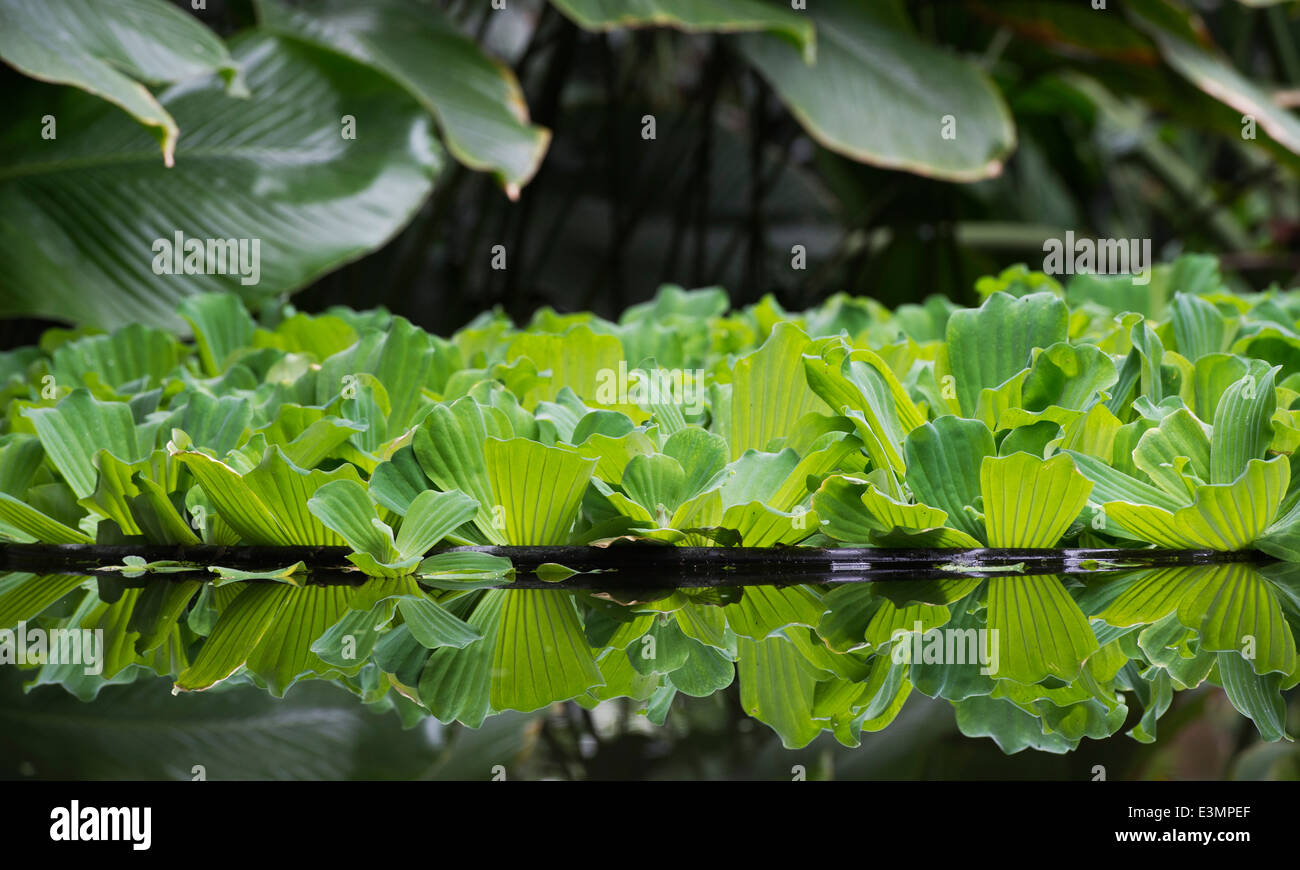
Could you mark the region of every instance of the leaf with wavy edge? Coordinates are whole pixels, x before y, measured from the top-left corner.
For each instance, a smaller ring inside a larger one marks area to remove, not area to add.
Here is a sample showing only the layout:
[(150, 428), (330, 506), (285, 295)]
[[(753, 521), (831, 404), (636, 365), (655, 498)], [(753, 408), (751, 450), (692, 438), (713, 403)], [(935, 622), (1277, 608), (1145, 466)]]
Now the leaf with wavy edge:
[(794, 645), (784, 637), (776, 636), (758, 640), (742, 637), (738, 640), (737, 677), (739, 681), (741, 704), (749, 715), (765, 723), (776, 732), (787, 749), (797, 749), (807, 745), (820, 734), (824, 723), (813, 718), (817, 679)]
[(932, 505), (945, 512), (948, 521), (957, 528), (982, 543), (986, 535), (984, 521), (971, 509), (980, 495), (980, 468), (984, 457), (997, 454), (992, 434), (981, 422), (946, 415), (912, 430), (904, 443), (904, 455), (907, 467), (905, 480), (919, 502)]
[(547, 446), (524, 438), (506, 440), (488, 438), (484, 447), (486, 467), (491, 489), (490, 505), (502, 508), (505, 540), (512, 545), (559, 546), (567, 541), (596, 463), (568, 449)]
[(1199, 633), (1202, 650), (1233, 651), (1250, 654), (1249, 660), (1257, 674), (1276, 672), (1288, 676), (1296, 669), (1297, 657), (1295, 641), (1275, 589), (1250, 565), (1228, 564), (1199, 569), (1192, 583), (1184, 576), (1185, 591), (1178, 606), (1178, 618), (1181, 623)]
[(27, 75), (42, 81), (74, 86), (118, 106), (146, 127), (159, 142), (165, 166), (172, 167), (179, 129), (176, 122), (143, 83), (174, 82), (216, 72), (225, 79), (232, 95), (246, 95), (235, 64), (220, 39), (195, 18), (160, 0), (121, 0), (108, 7), (85, 0), (3, 0), (0, 4), (0, 58)]
[(1195, 502), (1174, 511), (1148, 504), (1138, 504), (1128, 501), (1107, 501), (1102, 505), (1108, 519), (1140, 539), (1167, 548), (1201, 548), (1225, 551), (1246, 549), (1259, 539), (1274, 521), (1290, 480), (1290, 470), (1284, 456), (1269, 460), (1251, 459), (1243, 474), (1233, 483), (1208, 485), (1197, 488)]
[(31, 422), (51, 462), (79, 498), (88, 498), (94, 493), (97, 477), (93, 456), (102, 449), (106, 450), (122, 461), (131, 463), (144, 459), (151, 445), (142, 443), (130, 407), (124, 402), (102, 402), (96, 399), (85, 388), (78, 388), (63, 398), (52, 408), (28, 408), (22, 412)]
[(348, 542), (340, 535), (326, 526), (308, 510), (308, 501), (321, 487), (333, 481), (350, 480), (361, 486), (361, 479), (354, 466), (344, 465), (331, 472), (316, 470), (306, 471), (292, 464), (277, 445), (267, 449), (259, 465), (243, 476), (224, 463), (196, 451), (180, 451), (176, 457), (189, 468), (218, 512), (237, 532), (245, 543), (266, 545), (345, 546)]
[(571, 595), (544, 590), (512, 590), (504, 592), (500, 626), (496, 635), (492, 662), (491, 705), (496, 710), (514, 709), (526, 712), (575, 697), (602, 683), (603, 678), (587, 643)]
[(1186, 408), (1181, 408), (1162, 419), (1159, 426), (1142, 434), (1133, 453), (1134, 464), (1162, 489), (1181, 504), (1189, 504), (1195, 496), (1195, 488), (1210, 481), (1211, 442), (1202, 423)]
[(802, 364), (804, 352), (812, 345), (806, 334), (794, 323), (782, 322), (777, 324), (761, 347), (737, 361), (732, 371), (729, 438), (731, 460), (737, 460), (748, 450), (766, 451), (772, 440), (787, 434), (789, 423), (811, 412), (826, 412), (827, 405), (810, 387)]
[(1220, 398), (1214, 414), (1214, 427), (1211, 439), (1209, 484), (1228, 484), (1238, 479), (1249, 461), (1263, 459), (1272, 437), (1273, 428), (1271, 419), (1276, 408), (1274, 379), (1280, 365), (1261, 373), (1258, 366), (1251, 365), (1246, 376), (1226, 389)]
[(1076, 469), (1069, 456), (1060, 455), (1045, 460), (1027, 453), (1014, 453), (1005, 457), (985, 457), (981, 465), (980, 476), (984, 513), (990, 547), (1044, 548), (1054, 546), (1083, 509), (1094, 485)]
[(999, 662), (994, 676), (1026, 684), (1036, 684), (1050, 677), (1071, 681), (1077, 677), (1084, 662), (1099, 649), (1099, 644), (1082, 611), (1056, 576), (1029, 576), (1025, 577), (995, 577), (988, 581), (987, 627), (996, 639), (999, 650)]

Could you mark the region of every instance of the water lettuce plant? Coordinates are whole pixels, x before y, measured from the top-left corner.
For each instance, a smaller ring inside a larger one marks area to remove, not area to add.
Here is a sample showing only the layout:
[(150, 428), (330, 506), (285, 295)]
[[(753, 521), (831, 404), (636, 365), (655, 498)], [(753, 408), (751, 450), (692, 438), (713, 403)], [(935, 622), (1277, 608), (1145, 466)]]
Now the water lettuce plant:
[[(1174, 689), (1216, 682), (1271, 740), (1286, 736), (1282, 692), (1300, 681), (1294, 649), (1300, 602), (1289, 562), (1300, 562), (1300, 490), (1290, 470), (1300, 435), (1300, 291), (1228, 292), (1211, 258), (1191, 256), (1154, 268), (1149, 280), (1077, 275), (1065, 286), (1018, 268), (979, 283), (985, 302), (968, 310), (938, 298), (889, 312), (870, 300), (838, 296), (807, 312), (786, 312), (772, 299), (732, 312), (723, 290), (669, 288), (615, 320), (543, 309), (521, 326), (494, 310), (445, 338), (383, 311), (302, 313), (287, 307), (257, 322), (234, 295), (191, 296), (180, 309), (193, 341), (137, 324), (114, 332), (51, 329), (36, 346), (0, 354), (0, 537), (11, 543), (334, 546), (350, 548), (359, 586), (320, 586), (226, 573), (221, 583), (150, 582), (105, 591), (105, 581), (16, 575), (0, 581), (0, 624), (35, 619), (116, 630), (111, 666), (93, 678), (45, 664), (37, 678), (91, 697), (101, 684), (147, 672), (171, 675), (181, 691), (249, 679), (279, 694), (303, 677), (334, 678), (371, 703), (477, 726), (494, 711), (629, 697), (660, 722), (676, 694), (702, 697), (739, 680), (742, 705), (796, 747), (826, 730), (849, 744), (891, 722), (912, 689), (953, 702), (965, 733), (992, 736), (1009, 752), (1028, 746), (1061, 751), (1116, 731), (1141, 707), (1135, 738), (1150, 739)], [(1087, 582), (1050, 576), (966, 577), (917, 584), (749, 586), (737, 592), (682, 590), (649, 600), (501, 586), (511, 567), (497, 555), (430, 551), (441, 545), (620, 545), (632, 541), (654, 546), (1016, 548), (1088, 547), (1259, 550), (1285, 563), (1133, 572)], [(984, 661), (954, 662), (926, 651), (930, 631), (943, 629), (990, 637)]]

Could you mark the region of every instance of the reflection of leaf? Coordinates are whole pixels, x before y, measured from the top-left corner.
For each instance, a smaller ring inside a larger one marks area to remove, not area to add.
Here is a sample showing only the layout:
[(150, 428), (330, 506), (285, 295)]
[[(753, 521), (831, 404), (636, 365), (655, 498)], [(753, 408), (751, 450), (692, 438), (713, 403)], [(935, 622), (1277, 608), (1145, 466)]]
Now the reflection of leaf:
[(39, 779), (145, 780), (156, 779), (192, 780), (200, 771), (210, 780), (308, 780), (444, 778), (488, 778), (492, 764), (510, 764), (526, 744), (523, 734), (526, 718), (505, 715), (481, 732), (458, 732), (449, 746), (438, 748), (423, 730), (405, 730), (393, 714), (380, 716), (362, 707), (349, 693), (322, 683), (302, 685), (283, 699), (272, 699), (253, 687), (198, 695), (171, 696), (165, 680), (141, 680), (130, 686), (108, 686), (92, 706), (47, 687), (26, 695), (18, 690), (15, 670), (6, 668), (0, 676), (0, 768), (13, 772), (26, 762)]
[(1297, 658), (1294, 638), (1274, 589), (1249, 565), (1235, 564), (1200, 570), (1196, 583), (1188, 584), (1178, 608), (1179, 621), (1199, 633), (1202, 648), (1206, 650), (1248, 652), (1250, 664), (1258, 674), (1277, 672), (1289, 676), (1296, 668)]
[(784, 637), (774, 636), (760, 640), (740, 639), (738, 646), (739, 656), (737, 668), (741, 703), (747, 713), (775, 729), (786, 749), (796, 749), (807, 745), (821, 732), (821, 724), (812, 719), (816, 681), (793, 645)]
[(1072, 681), (1078, 674), (1083, 662), (1098, 648), (1098, 643), (1084, 615), (1055, 576), (1031, 577), (993, 577), (988, 582), (988, 630), (995, 631), (999, 652), (999, 667), (995, 675), (1027, 684), (1039, 683), (1050, 676)]
[(1218, 652), (1217, 661), (1219, 675), (1223, 688), (1236, 709), (1253, 720), (1262, 737), (1267, 741), (1290, 740), (1285, 730), (1286, 706), (1280, 692), (1281, 676), (1276, 674), (1262, 676), (1256, 673), (1252, 667), (1238, 652)]
[(505, 596), (492, 664), (491, 701), (493, 708), (531, 711), (557, 701), (573, 698), (600, 683), (602, 679), (584, 635), (571, 599), (568, 595), (541, 590), (519, 590), (499, 593)]

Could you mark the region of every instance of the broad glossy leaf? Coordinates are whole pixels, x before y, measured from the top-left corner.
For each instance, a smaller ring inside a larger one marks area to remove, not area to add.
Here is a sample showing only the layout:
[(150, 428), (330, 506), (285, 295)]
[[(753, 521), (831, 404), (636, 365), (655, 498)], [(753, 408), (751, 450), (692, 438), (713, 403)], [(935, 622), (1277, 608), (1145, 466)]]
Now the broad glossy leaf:
[[(251, 99), (235, 99), (217, 78), (169, 87), (157, 99), (184, 131), (171, 170), (157, 165), (156, 143), (115, 108), (69, 88), (51, 97), (42, 108), (60, 119), (61, 135), (35, 151), (26, 144), (37, 118), (19, 118), (0, 138), (0, 261), (8, 277), (0, 296), (5, 311), (107, 326), (139, 322), (178, 330), (184, 327), (174, 308), (185, 296), (205, 290), (230, 290), (255, 303), (298, 288), (322, 273), (383, 243), (402, 226), (427, 195), (440, 162), (429, 118), (414, 100), (379, 74), (337, 54), (255, 33), (234, 40), (233, 54), (247, 80)], [(214, 246), (212, 268), (205, 263), (208, 239), (243, 241), (243, 261), (231, 268), (228, 246)], [(204, 271), (218, 272), (217, 252), (226, 260), (224, 274), (169, 274), (188, 252)], [(354, 113), (362, 133), (352, 140), (340, 135), (340, 117)], [(204, 247), (204, 256), (183, 250), (167, 255), (178, 234)]]
[(815, 32), (813, 23), (791, 9), (754, 0), (555, 0), (555, 5), (580, 26), (588, 30), (612, 30), (626, 27), (669, 26), (688, 32), (713, 32), (732, 33), (767, 31), (789, 40), (802, 51), (805, 59), (811, 63), (815, 57)]
[(217, 72), (231, 84), (237, 83), (237, 69), (221, 40), (194, 18), (162, 0), (122, 0), (108, 7), (85, 0), (3, 0), (0, 4), (0, 58), (28, 76), (52, 83), (72, 85), (118, 106), (144, 125), (161, 145), (164, 164), (172, 166), (178, 132), (177, 123), (142, 83), (173, 82)]
[[(777, 36), (751, 34), (740, 38), (741, 52), (756, 66), (812, 137), (827, 147), (854, 160), (953, 181), (971, 181), (998, 175), (1016, 140), (1010, 113), (995, 86), (982, 71), (957, 56), (924, 42), (890, 21), (888, 15), (848, 0), (825, 0), (809, 5), (807, 13), (817, 25), (817, 62), (809, 66), (796, 48)], [(945, 116), (951, 116), (955, 129), (945, 136)]]
[(361, 16), (355, 5), (344, 0), (334, 0), (305, 9), (292, 7), (279, 0), (256, 0), (262, 26), (335, 49), (380, 70), (407, 89), (438, 120), (447, 148), (457, 160), (476, 170), (493, 172), (513, 200), (534, 175), (550, 141), (550, 131), (530, 123), (522, 89), (509, 68), (484, 54), (474, 41), (460, 34), (438, 8), (395, 0), (369, 3)]

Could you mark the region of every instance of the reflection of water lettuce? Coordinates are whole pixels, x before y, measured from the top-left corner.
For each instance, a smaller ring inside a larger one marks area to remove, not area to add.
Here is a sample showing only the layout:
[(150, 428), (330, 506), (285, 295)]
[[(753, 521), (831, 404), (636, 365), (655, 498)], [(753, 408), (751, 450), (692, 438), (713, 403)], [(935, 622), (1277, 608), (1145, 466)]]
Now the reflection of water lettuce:
[[(524, 329), (490, 313), (445, 339), (383, 312), (333, 311), (254, 320), (233, 295), (192, 296), (180, 310), (195, 332), (193, 346), (137, 324), (112, 334), (51, 332), (38, 348), (3, 355), (7, 409), (0, 449), (0, 536), (12, 542), (348, 546), (361, 572), (400, 590), (356, 606), (353, 592), (236, 581), (180, 601), (149, 590), (104, 601), (78, 620), (136, 620), (147, 648), (122, 646), (116, 675), (138, 666), (175, 676), (182, 688), (203, 689), (245, 669), (278, 694), (304, 674), (342, 679), (372, 701), (394, 695), (444, 718), (480, 723), (491, 710), (533, 709), (568, 698), (638, 697), (658, 719), (675, 693), (708, 694), (739, 676), (744, 706), (796, 745), (827, 729), (849, 742), (891, 719), (922, 672), (932, 693), (954, 700), (967, 730), (1040, 729), (1026, 744), (1060, 748), (1122, 724), (1120, 690), (1165, 697), (1154, 664), (1124, 670), (1143, 647), (1100, 628), (1060, 581), (1009, 577), (977, 582), (982, 619), (1009, 619), (1008, 643), (1040, 630), (1052, 642), (1001, 651), (1004, 671), (992, 685), (927, 672), (933, 663), (882, 666), (870, 621), (893, 619), (875, 591), (755, 590), (719, 609), (682, 592), (648, 620), (546, 591), (481, 591), (471, 581), (509, 569), (476, 554), (423, 558), (437, 544), (562, 545), (630, 538), (681, 546), (1148, 547), (1230, 550), (1258, 547), (1287, 560), (1300, 557), (1300, 493), (1288, 464), (1300, 436), (1294, 405), (1300, 394), (1300, 293), (1230, 294), (1219, 285), (1210, 259), (1187, 258), (1157, 269), (1149, 285), (1171, 300), (1148, 318), (1123, 309), (1132, 279), (1082, 276), (1069, 284), (989, 279), (983, 307), (907, 306), (893, 313), (845, 296), (800, 315), (781, 311), (771, 299), (730, 314), (723, 292), (670, 290), (615, 322), (543, 311)], [(1257, 594), (1214, 636), (1212, 675), (1244, 710), (1293, 682), (1294, 659), (1251, 658), (1263, 631), (1277, 648), (1292, 649), (1293, 598)], [(599, 386), (627, 370), (691, 372), (693, 390), (606, 396)], [(343, 622), (373, 636), (374, 649), (312, 648)], [(589, 640), (602, 618), (623, 624), (617, 656)], [(1168, 635), (1180, 650), (1205, 641), (1206, 626), (1188, 616), (1180, 625), (1201, 639)], [(646, 637), (668, 660), (621, 656)], [(948, 620), (959, 597), (918, 603)], [(1259, 708), (1252, 712), (1264, 733), (1281, 735), (1281, 725)], [(182, 617), (188, 634), (171, 635), (152, 620)], [(149, 616), (107, 612), (146, 597)], [(1188, 274), (1198, 275), (1195, 295), (1176, 293)], [(843, 599), (862, 626), (826, 605)], [(440, 576), (442, 592), (420, 591)]]
[(91, 580), (79, 576), (11, 574), (0, 580), (0, 658), (24, 630), (79, 629), (102, 632), (103, 655), (94, 670), (73, 662), (19, 663), (36, 684), (58, 684), (87, 701), (107, 686), (166, 676), (183, 692), (256, 684), (279, 698), (301, 681), (324, 679), (344, 687), (375, 710), (395, 709), (409, 725), (428, 715), (477, 727), (506, 710), (533, 711), (565, 699), (588, 707), (618, 698), (662, 725), (677, 695), (701, 699), (737, 683), (743, 710), (774, 729), (787, 747), (802, 747), (826, 730), (848, 747), (892, 723), (913, 691), (952, 703), (963, 733), (992, 737), (1006, 753), (1030, 747), (1060, 753), (1123, 730), (1142, 743), (1154, 741), (1158, 721), (1181, 690), (1217, 684), (1267, 741), (1286, 739), (1285, 692), (1300, 681), (1295, 639), (1300, 620), (1300, 590), (1294, 566), (1282, 562), (1262, 570), (1243, 564), (1141, 570), (1087, 582), (1055, 576), (954, 577), (928, 581), (663, 592), (622, 605), (604, 596), (558, 590), (484, 589), (473, 573), (372, 578), (361, 585), (311, 585), (298, 577), (224, 577), (220, 585), (149, 577)]

